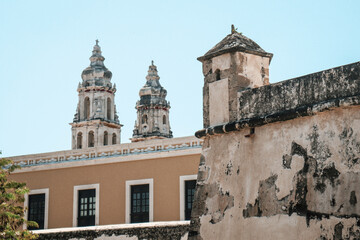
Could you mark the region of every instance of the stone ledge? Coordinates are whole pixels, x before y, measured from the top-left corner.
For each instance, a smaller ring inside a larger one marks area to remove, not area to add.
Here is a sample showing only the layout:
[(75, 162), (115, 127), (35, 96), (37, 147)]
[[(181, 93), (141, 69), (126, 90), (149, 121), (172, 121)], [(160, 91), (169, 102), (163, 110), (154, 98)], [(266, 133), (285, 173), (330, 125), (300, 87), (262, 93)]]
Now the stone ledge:
[(267, 124), (281, 121), (285, 121), (301, 117), (310, 116), (315, 114), (319, 112), (329, 111), (332, 109), (339, 107), (346, 107), (351, 106), (360, 105), (360, 93), (359, 95), (338, 99), (333, 99), (326, 102), (322, 102), (317, 104), (312, 105), (301, 106), (296, 109), (292, 109), (284, 111), (279, 112), (265, 116), (255, 117), (238, 121), (215, 126), (200, 130), (195, 133), (196, 138), (203, 138), (208, 135), (213, 135), (222, 134), (235, 131), (238, 131), (245, 128), (252, 128), (261, 126)]
[(50, 229), (33, 231), (35, 233), (39, 235), (39, 240), (44, 239), (118, 239), (185, 239), (189, 230), (190, 221), (171, 221), (167, 222), (153, 222), (149, 223), (127, 224), (108, 225), (100, 226), (83, 227), (65, 228)]

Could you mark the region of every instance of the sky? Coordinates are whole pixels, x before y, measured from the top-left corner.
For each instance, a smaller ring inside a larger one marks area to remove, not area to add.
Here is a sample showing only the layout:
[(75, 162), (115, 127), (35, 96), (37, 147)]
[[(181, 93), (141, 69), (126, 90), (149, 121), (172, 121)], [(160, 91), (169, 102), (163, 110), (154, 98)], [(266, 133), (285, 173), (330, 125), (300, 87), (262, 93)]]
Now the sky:
[(301, 1), (215, 1), (209, 0), (187, 1), (126, 1), (60, 0), (56, 1), (0, 0), (0, 148), (3, 157), (64, 150), (71, 149), (71, 125), (78, 101), (77, 86), (81, 79), (81, 73), (90, 63), (89, 58), (96, 39), (98, 39), (105, 59), (105, 65), (113, 74), (112, 82), (117, 86), (115, 101), (120, 121), (122, 125), (121, 143), (129, 142), (136, 118), (135, 106), (140, 88), (144, 85), (148, 67), (153, 59), (158, 68), (161, 84), (168, 91), (167, 99), (170, 103), (170, 122), (174, 137), (189, 136), (202, 128), (202, 89), (203, 83), (202, 66), (198, 59), (230, 33), (231, 23), (242, 33), (256, 42), (266, 51), (274, 54), (270, 67), (270, 83), (273, 83), (354, 62), (360, 61), (360, 13), (360, 1), (353, 0)]

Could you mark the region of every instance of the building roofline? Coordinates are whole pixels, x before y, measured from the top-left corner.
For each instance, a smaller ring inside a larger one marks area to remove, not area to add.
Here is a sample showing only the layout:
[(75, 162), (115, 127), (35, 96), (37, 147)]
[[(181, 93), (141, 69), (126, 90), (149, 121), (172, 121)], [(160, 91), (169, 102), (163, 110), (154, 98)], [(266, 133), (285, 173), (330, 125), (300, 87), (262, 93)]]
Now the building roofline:
[(52, 152), (36, 154), (8, 157), (23, 168), (16, 172), (39, 170), (46, 170), (56, 168), (72, 167), (77, 166), (82, 166), (95, 161), (96, 164), (102, 164), (123, 161), (145, 160), (148, 159), (182, 155), (196, 154), (201, 152), (202, 140), (197, 139), (195, 136), (188, 136), (186, 137), (146, 140), (147, 141), (127, 143), (83, 149), (78, 149)]

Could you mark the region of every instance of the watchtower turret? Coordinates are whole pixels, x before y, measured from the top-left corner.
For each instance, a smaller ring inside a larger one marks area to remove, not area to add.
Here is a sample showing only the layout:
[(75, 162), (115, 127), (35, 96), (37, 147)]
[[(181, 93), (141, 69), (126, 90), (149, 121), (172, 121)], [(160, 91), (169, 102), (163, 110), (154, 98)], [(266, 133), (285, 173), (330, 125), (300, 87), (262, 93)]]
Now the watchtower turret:
[(273, 54), (265, 52), (257, 43), (237, 31), (232, 24), (231, 33), (211, 49), (203, 56), (197, 59), (203, 63), (204, 86), (203, 91), (204, 96), (203, 101), (204, 108), (203, 112), (204, 124), (205, 128), (212, 126), (229, 122), (236, 121), (238, 109), (238, 92), (248, 88), (254, 88), (269, 84), (269, 65), (272, 58)]

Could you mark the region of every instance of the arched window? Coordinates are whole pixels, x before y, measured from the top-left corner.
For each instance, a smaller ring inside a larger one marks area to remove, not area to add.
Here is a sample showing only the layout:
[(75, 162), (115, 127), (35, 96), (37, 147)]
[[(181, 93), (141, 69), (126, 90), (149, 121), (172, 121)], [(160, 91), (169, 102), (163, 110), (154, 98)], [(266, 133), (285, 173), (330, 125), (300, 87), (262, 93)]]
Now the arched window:
[(82, 149), (82, 134), (80, 131), (77, 135), (77, 139), (76, 144), (77, 142), (77, 147), (75, 148), (80, 149)]
[(113, 145), (116, 144), (117, 138), (116, 140), (116, 135), (114, 132), (112, 135), (112, 143)]
[(104, 133), (104, 139), (103, 144), (104, 146), (108, 145), (108, 133), (106, 130)]
[(89, 97), (86, 97), (84, 101), (84, 118), (87, 120), (91, 119), (90, 118), (90, 101)]
[(88, 134), (88, 147), (94, 147), (94, 132), (92, 131), (91, 130)]
[(148, 120), (148, 118), (146, 114), (144, 114), (142, 118), (142, 124), (147, 124)]
[(166, 117), (167, 116), (163, 115), (163, 124), (166, 124)]
[(215, 72), (216, 76), (216, 80), (220, 80), (220, 71), (218, 68)]
[(110, 120), (111, 120), (111, 100), (109, 97), (107, 100), (107, 119)]

